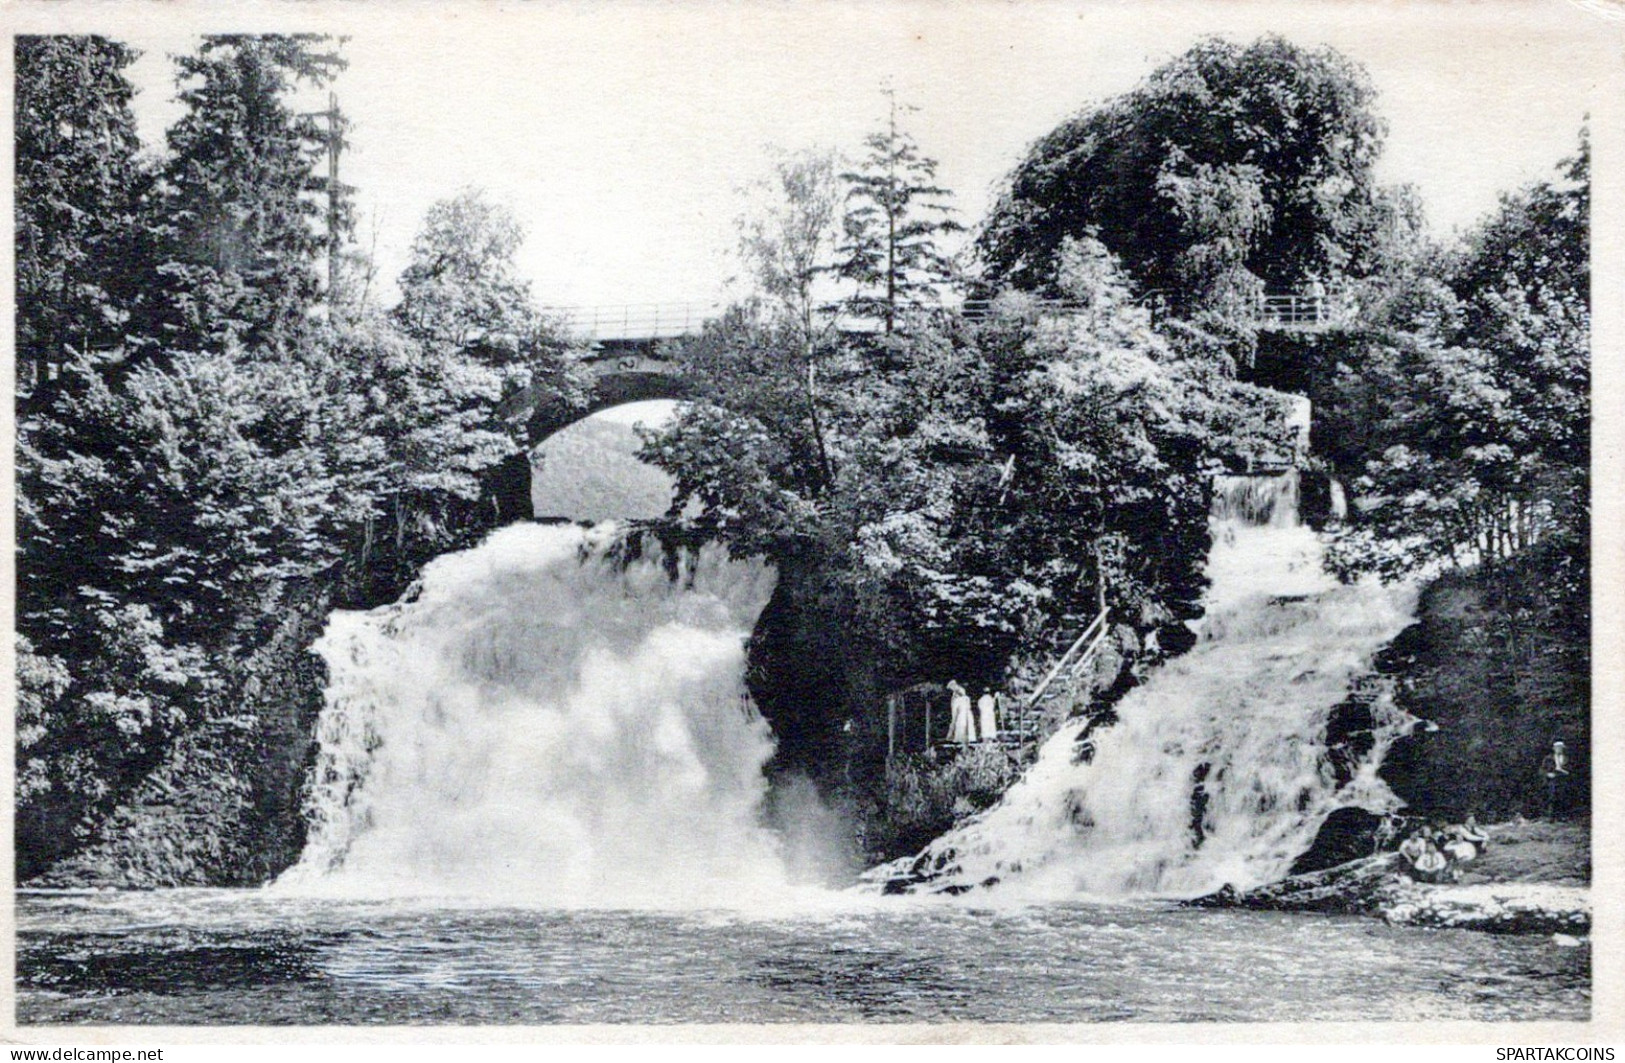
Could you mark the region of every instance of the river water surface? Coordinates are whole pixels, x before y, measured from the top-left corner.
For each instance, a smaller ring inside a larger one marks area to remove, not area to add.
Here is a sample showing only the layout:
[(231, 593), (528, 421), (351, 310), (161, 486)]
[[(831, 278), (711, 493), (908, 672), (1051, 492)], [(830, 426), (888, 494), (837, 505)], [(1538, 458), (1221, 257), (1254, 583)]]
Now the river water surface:
[(345, 901), (287, 897), (260, 891), (178, 890), (147, 893), (35, 894), (18, 897), (19, 1024), (430, 1024), (1054, 1022), (1584, 1020), (1590, 1015), (1590, 946), (1562, 947), (1546, 937), (1392, 927), (1372, 919), (1183, 909), (1167, 905), (1057, 905), (984, 909), (961, 900), (828, 897), (781, 916), (705, 911), (535, 910), (433, 901)]

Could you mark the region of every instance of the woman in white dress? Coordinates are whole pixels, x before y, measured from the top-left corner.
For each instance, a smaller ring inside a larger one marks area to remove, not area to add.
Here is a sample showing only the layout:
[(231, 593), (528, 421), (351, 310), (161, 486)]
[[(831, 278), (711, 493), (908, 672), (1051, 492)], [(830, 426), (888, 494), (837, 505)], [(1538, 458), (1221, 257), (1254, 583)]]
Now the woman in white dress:
[(955, 680), (950, 680), (947, 687), (951, 695), (950, 707), (951, 711), (950, 731), (948, 741), (960, 744), (970, 744), (976, 741), (975, 724), (971, 709), (971, 701), (965, 689)]
[(990, 688), (986, 688), (977, 703), (979, 721), (979, 734), (983, 741), (996, 740), (998, 732), (995, 697)]

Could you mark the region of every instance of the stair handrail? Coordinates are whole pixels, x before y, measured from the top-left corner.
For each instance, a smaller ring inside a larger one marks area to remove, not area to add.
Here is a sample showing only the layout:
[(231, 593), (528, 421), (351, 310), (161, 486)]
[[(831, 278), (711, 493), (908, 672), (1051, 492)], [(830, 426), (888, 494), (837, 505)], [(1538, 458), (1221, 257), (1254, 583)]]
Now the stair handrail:
[(1070, 665), (1077, 665), (1093, 653), (1105, 636), (1109, 607), (1103, 607), (1097, 616), (1069, 647), (1027, 699), (1028, 708), (1035, 706), (1043, 694), (1059, 675)]

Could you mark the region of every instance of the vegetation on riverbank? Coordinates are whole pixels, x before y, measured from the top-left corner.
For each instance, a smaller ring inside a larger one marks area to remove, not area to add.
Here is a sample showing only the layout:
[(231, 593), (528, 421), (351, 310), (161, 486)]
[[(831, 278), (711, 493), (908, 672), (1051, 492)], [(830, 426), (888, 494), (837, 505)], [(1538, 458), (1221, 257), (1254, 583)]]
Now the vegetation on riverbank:
[[(1588, 582), (1572, 581), (1572, 558), (1546, 545), (1513, 559), (1467, 572), (1450, 572), (1431, 583), (1422, 598), (1418, 623), (1391, 646), (1383, 665), (1400, 678), (1399, 705), (1437, 727), (1420, 728), (1396, 744), (1384, 763), (1383, 777), (1416, 815), (1458, 821), (1472, 813), (1484, 821), (1518, 815), (1582, 815), (1589, 811), (1590, 660)], [(1550, 795), (1540, 766), (1555, 740), (1566, 743), (1571, 775)]]

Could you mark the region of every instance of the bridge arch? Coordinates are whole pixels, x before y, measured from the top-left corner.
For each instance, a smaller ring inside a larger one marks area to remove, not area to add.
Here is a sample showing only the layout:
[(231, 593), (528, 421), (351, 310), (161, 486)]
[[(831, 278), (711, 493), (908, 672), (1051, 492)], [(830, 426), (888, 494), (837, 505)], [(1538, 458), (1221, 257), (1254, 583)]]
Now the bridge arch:
[[(587, 403), (579, 405), (553, 401), (547, 393), (547, 382), (541, 381), (510, 398), (497, 411), (503, 419), (521, 430), (524, 447), (491, 472), (486, 489), (499, 522), (561, 517), (601, 519), (652, 515), (643, 513), (600, 513), (584, 498), (585, 512), (570, 514), (555, 512), (560, 495), (571, 496), (572, 488), (561, 486), (558, 476), (539, 482), (534, 466), (534, 456), (556, 436), (596, 415), (617, 407), (654, 400), (681, 400), (689, 396), (688, 385), (676, 363), (661, 357), (653, 341), (600, 341), (583, 364), (592, 379)], [(579, 440), (558, 441), (562, 458), (599, 466), (599, 480), (619, 463), (634, 482), (649, 479), (628, 467), (634, 462), (627, 444), (627, 432), (601, 432), (586, 451)], [(587, 486), (586, 496), (599, 503), (607, 488), (592, 488), (591, 474), (580, 483)], [(652, 495), (656, 490), (651, 482), (632, 489), (632, 496)]]
[[(630, 369), (597, 374), (589, 401), (586, 406), (567, 414), (559, 413), (533, 421), (527, 433), (529, 445), (534, 447), (559, 430), (593, 415), (621, 405), (652, 400), (682, 400), (690, 394), (684, 380), (673, 373), (651, 371), (639, 364)], [(627, 358), (620, 361), (631, 364), (634, 359)]]

